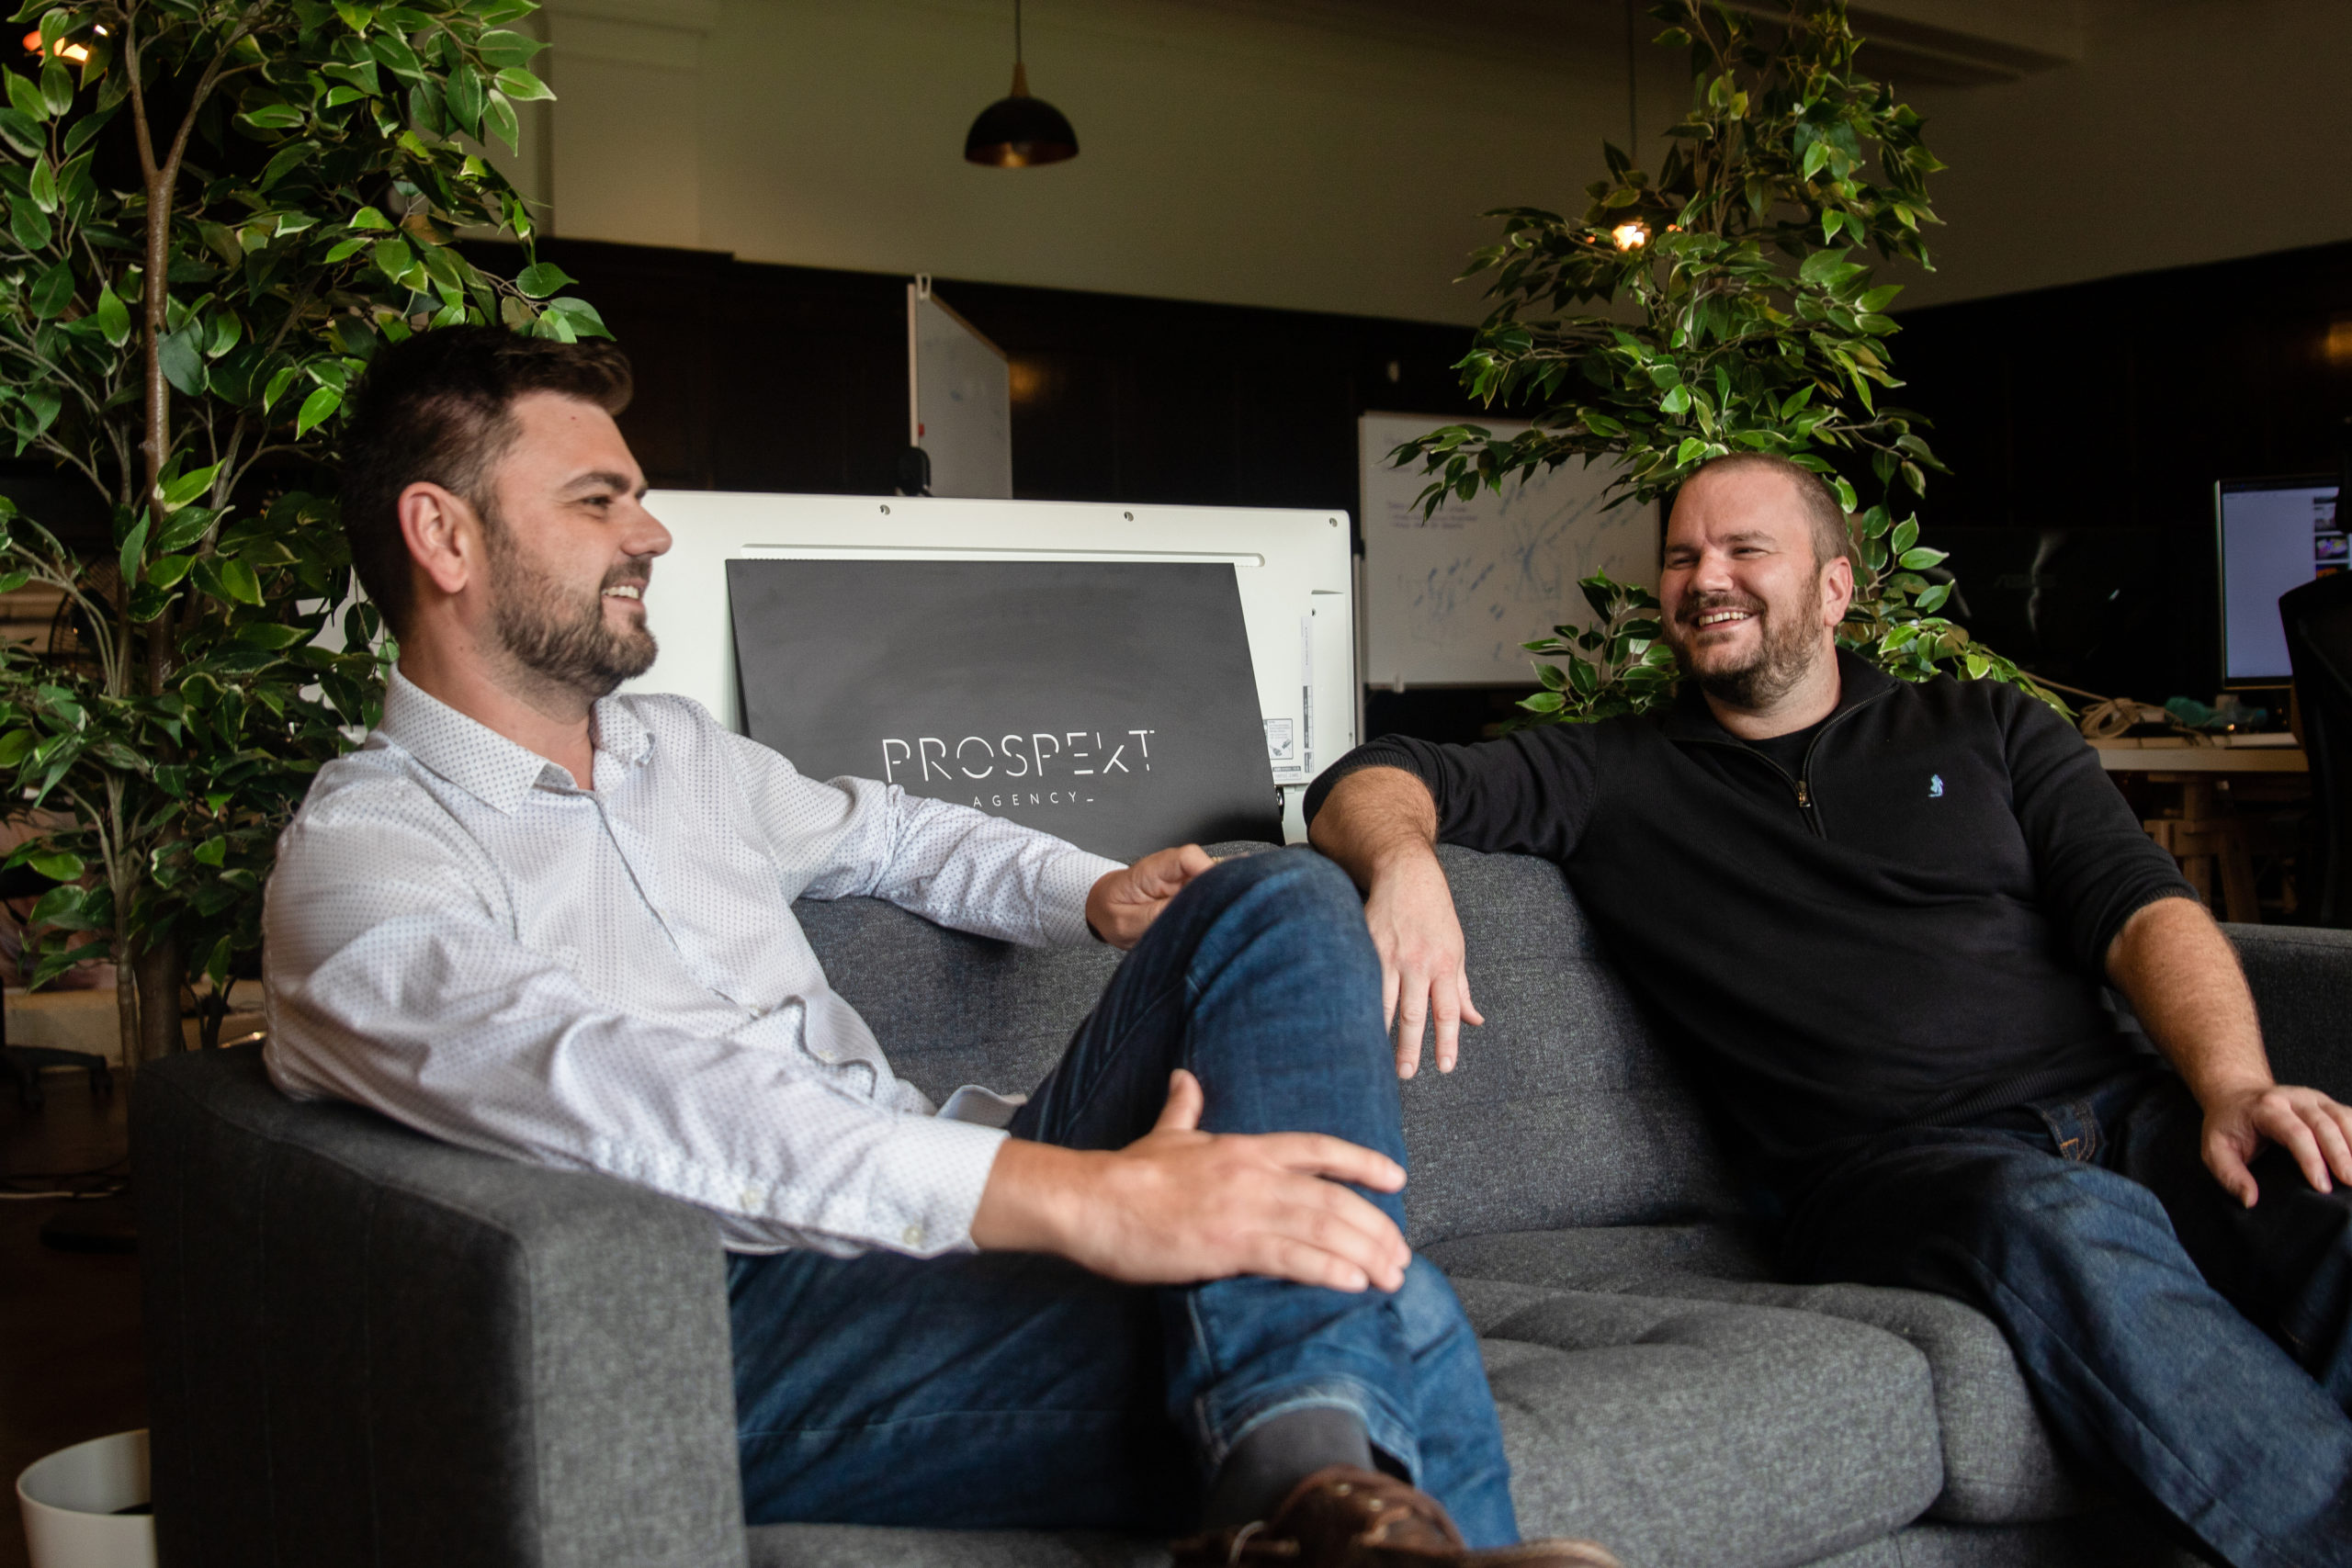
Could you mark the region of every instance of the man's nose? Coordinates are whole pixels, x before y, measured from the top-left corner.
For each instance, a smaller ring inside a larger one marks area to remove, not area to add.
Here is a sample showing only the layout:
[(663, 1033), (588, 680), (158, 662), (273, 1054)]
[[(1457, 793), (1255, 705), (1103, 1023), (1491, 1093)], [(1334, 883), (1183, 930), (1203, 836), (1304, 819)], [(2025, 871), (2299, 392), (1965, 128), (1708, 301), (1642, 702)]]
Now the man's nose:
[(652, 557), (667, 553), (674, 539), (667, 527), (639, 502), (636, 507), (635, 524), (624, 547), (628, 555)]

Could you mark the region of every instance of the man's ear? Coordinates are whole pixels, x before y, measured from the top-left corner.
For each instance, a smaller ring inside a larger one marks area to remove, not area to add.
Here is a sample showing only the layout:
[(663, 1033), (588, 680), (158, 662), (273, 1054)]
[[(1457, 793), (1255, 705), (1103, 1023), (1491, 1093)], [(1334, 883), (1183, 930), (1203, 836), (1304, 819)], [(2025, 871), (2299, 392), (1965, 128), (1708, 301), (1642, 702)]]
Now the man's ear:
[(1850, 557), (1840, 555), (1831, 560), (1824, 570), (1822, 579), (1823, 610), (1826, 625), (1834, 627), (1842, 621), (1855, 593), (1855, 577)]
[(480, 567), (482, 546), (481, 524), (469, 503), (453, 492), (427, 480), (408, 485), (397, 498), (397, 513), (402, 536), (413, 562), (446, 595), (461, 592)]

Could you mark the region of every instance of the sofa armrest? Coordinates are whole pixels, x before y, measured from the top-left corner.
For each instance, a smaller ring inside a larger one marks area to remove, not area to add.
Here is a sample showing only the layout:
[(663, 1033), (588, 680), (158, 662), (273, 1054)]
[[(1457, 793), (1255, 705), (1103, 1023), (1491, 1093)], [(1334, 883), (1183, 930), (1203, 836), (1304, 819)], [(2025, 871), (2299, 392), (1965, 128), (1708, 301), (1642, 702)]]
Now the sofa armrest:
[(2274, 1071), (2281, 1082), (2305, 1084), (2352, 1103), (2352, 931), (2233, 924), (2222, 928), (2235, 945), (2256, 998)]
[(723, 1255), (712, 1223), (697, 1211), (609, 1179), (539, 1168), (447, 1146), (347, 1105), (294, 1103), (267, 1084), (256, 1047), (175, 1057), (141, 1070), (132, 1113), (160, 1548), (174, 1568), (368, 1562), (386, 1568), (605, 1568), (744, 1563)]

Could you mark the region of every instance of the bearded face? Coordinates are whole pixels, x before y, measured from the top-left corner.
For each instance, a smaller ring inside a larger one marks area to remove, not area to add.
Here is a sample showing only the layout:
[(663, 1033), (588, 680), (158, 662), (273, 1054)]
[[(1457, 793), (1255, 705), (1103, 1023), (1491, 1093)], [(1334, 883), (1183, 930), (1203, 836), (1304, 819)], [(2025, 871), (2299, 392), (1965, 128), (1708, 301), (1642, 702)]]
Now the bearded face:
[(1684, 593), (1662, 630), (1684, 676), (1694, 681), (1707, 695), (1736, 710), (1760, 711), (1770, 707), (1800, 682), (1820, 653), (1818, 596), (1806, 578), (1792, 578), (1769, 596), (1736, 589)]
[(537, 559), (497, 518), (485, 515), (484, 536), (492, 578), (492, 621), (502, 645), (520, 664), (552, 683), (597, 699), (608, 694), (626, 680), (643, 673), (655, 660), (659, 648), (639, 607), (651, 568), (651, 556), (635, 557), (611, 567), (594, 584), (567, 581)]

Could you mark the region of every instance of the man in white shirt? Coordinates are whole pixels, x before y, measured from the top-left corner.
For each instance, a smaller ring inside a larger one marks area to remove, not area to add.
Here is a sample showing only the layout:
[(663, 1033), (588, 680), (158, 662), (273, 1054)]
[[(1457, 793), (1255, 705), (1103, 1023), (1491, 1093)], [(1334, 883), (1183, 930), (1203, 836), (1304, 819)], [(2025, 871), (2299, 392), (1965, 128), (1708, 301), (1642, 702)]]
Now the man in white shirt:
[[(642, 507), (643, 478), (613, 421), (630, 388), (618, 350), (459, 327), (384, 348), (356, 394), (346, 440), (345, 521), (359, 578), (401, 642), (382, 721), (361, 750), (326, 767), (282, 840), (266, 916), (270, 1074), (287, 1093), (353, 1100), (458, 1145), (637, 1181), (711, 1212), (728, 1248), (744, 1493), (751, 1520), (1182, 1530), (1182, 1562), (1578, 1563), (1609, 1560), (1577, 1542), (1516, 1548), (1506, 1465), (1474, 1337), (1443, 1280), (1401, 1239), (1402, 1145), (1374, 955), (1347, 878), (1304, 850), (1216, 864), (1191, 845), (1123, 867), (1015, 824), (862, 779), (817, 784), (681, 697), (612, 694), (655, 658), (640, 592), (670, 536)], [(1054, 1072), (1025, 1104), (967, 1090), (936, 1113), (827, 982), (789, 909), (796, 897), (878, 896), (955, 928), (1033, 944), (1102, 940), (1133, 953)]]

